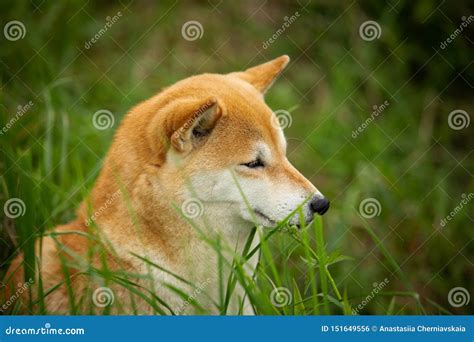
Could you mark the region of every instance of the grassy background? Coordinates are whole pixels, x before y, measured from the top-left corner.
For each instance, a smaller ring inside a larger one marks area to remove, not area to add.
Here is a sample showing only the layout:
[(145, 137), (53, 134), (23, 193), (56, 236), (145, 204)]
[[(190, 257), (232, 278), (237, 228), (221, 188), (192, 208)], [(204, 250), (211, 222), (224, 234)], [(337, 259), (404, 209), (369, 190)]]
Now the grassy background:
[[(472, 23), (443, 50), (440, 46), (472, 12), (466, 0), (452, 5), (428, 1), (349, 2), (343, 1), (210, 2), (71, 2), (4, 1), (0, 5), (2, 27), (11, 20), (20, 20), (26, 27), (26, 36), (17, 42), (0, 37), (1, 92), (0, 119), (3, 127), (16, 113), (18, 106), (33, 102), (33, 107), (1, 136), (0, 181), (0, 204), (14, 196), (26, 202), (27, 214), (15, 220), (4, 218), (0, 224), (0, 249), (3, 272), (18, 244), (32, 254), (32, 236), (71, 219), (77, 206), (92, 187), (115, 130), (99, 131), (92, 126), (92, 114), (105, 108), (115, 114), (115, 128), (129, 108), (177, 80), (202, 72), (228, 72), (245, 68), (284, 54), (290, 55), (292, 62), (267, 95), (267, 102), (274, 109), (289, 110), (292, 116), (292, 125), (286, 129), (289, 146), (289, 158), (331, 201), (331, 209), (324, 218), (325, 250), (338, 251), (352, 259), (330, 266), (336, 287), (356, 306), (373, 288), (373, 284), (389, 278), (389, 285), (360, 312), (372, 314), (401, 313), (441, 313), (438, 304), (453, 313), (472, 313), (472, 303), (460, 308), (450, 307), (447, 299), (449, 290), (460, 285), (470, 291), (474, 288), (473, 265), (472, 202), (466, 206), (443, 228), (440, 223), (473, 189), (472, 125), (458, 131), (448, 126), (448, 114), (458, 108), (473, 113), (472, 90), (474, 82)], [(303, 293), (310, 266), (303, 260), (304, 252), (295, 250), (292, 237), (283, 232), (269, 241), (276, 268), (290, 275), (283, 285), (293, 289), (293, 277)], [(204, 26), (202, 39), (186, 41), (181, 34), (182, 24), (196, 19)], [(368, 20), (376, 20), (381, 28), (380, 38), (365, 42), (359, 35), (359, 25)], [(365, 198), (376, 198), (382, 207), (379, 215), (369, 219), (360, 216), (359, 205)], [(352, 134), (371, 114), (375, 105), (379, 106), (387, 101), (389, 106), (354, 139)], [(122, 15), (89, 50), (84, 46), (119, 10)], [(299, 17), (266, 50), (263, 45), (296, 11)], [(344, 309), (332, 304), (329, 312), (342, 313)]]

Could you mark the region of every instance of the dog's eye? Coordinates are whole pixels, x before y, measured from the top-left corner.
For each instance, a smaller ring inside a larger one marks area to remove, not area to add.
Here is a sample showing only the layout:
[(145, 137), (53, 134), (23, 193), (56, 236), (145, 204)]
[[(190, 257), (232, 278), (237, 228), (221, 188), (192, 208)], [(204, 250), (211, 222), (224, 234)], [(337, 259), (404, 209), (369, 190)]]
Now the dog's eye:
[(255, 168), (264, 167), (264, 165), (263, 161), (259, 158), (257, 158), (257, 159), (248, 163), (240, 164), (249, 168)]

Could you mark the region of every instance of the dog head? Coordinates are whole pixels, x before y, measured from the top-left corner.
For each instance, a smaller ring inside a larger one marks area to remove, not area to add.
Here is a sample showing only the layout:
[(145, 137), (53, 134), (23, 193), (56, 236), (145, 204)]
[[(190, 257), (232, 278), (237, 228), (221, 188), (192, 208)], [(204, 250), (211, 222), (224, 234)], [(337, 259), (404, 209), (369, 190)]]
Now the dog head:
[(300, 207), (304, 217), (295, 214), (289, 223), (298, 225), (301, 221), (310, 222), (315, 214), (324, 214), (329, 206), (329, 202), (306, 178), (293, 167), (286, 157), (286, 141), (282, 130), (274, 114), (264, 101), (264, 94), (288, 63), (288, 56), (282, 56), (274, 60), (243, 71), (226, 74), (205, 74), (191, 77), (179, 82), (162, 92), (155, 101), (161, 104), (149, 127), (152, 145), (159, 141), (167, 146), (157, 179), (160, 190), (170, 194), (178, 205), (191, 198), (199, 202), (208, 217), (219, 219), (223, 215), (247, 222), (271, 226), (284, 219)]

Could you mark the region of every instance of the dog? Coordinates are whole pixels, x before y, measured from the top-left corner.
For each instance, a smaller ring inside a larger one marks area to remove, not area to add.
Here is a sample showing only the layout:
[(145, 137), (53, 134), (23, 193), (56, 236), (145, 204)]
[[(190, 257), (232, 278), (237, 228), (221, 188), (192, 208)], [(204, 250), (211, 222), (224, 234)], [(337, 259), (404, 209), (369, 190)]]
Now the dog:
[[(116, 133), (100, 174), (88, 198), (81, 205), (73, 222), (54, 228), (52, 236), (44, 236), (38, 263), (46, 296), (45, 303), (47, 313), (64, 314), (71, 312), (71, 296), (81, 305), (80, 295), (92, 292), (100, 283), (100, 271), (96, 277), (85, 276), (82, 268), (101, 269), (105, 261), (108, 268), (138, 274), (148, 274), (150, 278), (136, 278), (136, 283), (145, 288), (152, 286), (154, 296), (166, 303), (167, 313), (194, 314), (197, 308), (189, 302), (198, 301), (206, 313), (220, 313), (214, 304), (219, 296), (218, 264), (219, 258), (215, 246), (204, 239), (219, 240), (224, 258), (232, 261), (232, 254), (241, 253), (254, 226), (272, 227), (301, 207), (289, 220), (288, 224), (299, 225), (302, 220), (309, 224), (315, 214), (323, 214), (329, 209), (329, 201), (286, 158), (286, 140), (273, 112), (264, 101), (264, 95), (289, 62), (289, 57), (285, 55), (247, 70), (224, 74), (202, 74), (181, 80), (133, 108), (125, 117)], [(115, 300), (120, 299), (122, 305), (111, 305), (111, 313), (156, 313), (148, 301), (130, 294), (129, 290), (116, 284), (106, 284)], [(237, 286), (226, 314), (254, 314), (242, 288)], [(107, 243), (108, 253), (88, 256), (94, 241), (87, 235), (95, 228)], [(9, 274), (13, 284), (21, 283), (23, 276), (22, 256), (18, 256), (11, 265)], [(193, 294), (185, 301), (172, 288), (184, 289)], [(254, 270), (259, 257), (255, 254), (247, 263), (249, 273)], [(251, 246), (258, 245), (260, 237), (256, 233)], [(70, 286), (65, 285), (65, 271), (69, 276)], [(206, 292), (208, 296), (196, 294), (196, 288)], [(228, 273), (230, 268), (228, 261), (224, 270)], [(195, 285), (184, 284), (182, 278)], [(16, 287), (10, 287), (11, 294)]]

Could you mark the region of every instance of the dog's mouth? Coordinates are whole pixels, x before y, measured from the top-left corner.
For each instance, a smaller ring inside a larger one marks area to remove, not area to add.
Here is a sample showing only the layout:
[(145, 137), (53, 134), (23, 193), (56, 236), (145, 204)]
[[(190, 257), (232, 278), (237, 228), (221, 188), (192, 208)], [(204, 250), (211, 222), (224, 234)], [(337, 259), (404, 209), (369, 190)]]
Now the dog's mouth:
[(269, 225), (270, 226), (274, 226), (276, 225), (276, 221), (273, 220), (266, 215), (264, 213), (257, 209), (253, 209), (253, 210), (257, 217), (258, 217), (264, 221), (264, 223)]
[[(253, 209), (253, 210), (257, 217), (261, 219), (264, 223), (265, 225), (272, 226), (276, 226), (278, 222), (272, 219), (266, 215), (261, 211), (257, 209)], [(312, 219), (306, 220), (305, 225), (306, 226), (308, 226), (312, 224), (314, 217), (310, 218)], [(291, 225), (296, 227), (296, 228), (300, 229), (302, 228), (300, 223), (298, 222), (299, 223), (291, 224)]]

